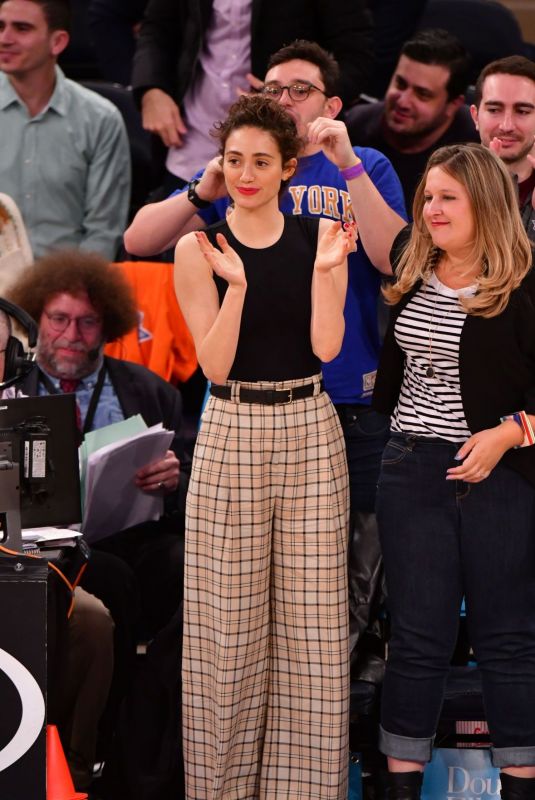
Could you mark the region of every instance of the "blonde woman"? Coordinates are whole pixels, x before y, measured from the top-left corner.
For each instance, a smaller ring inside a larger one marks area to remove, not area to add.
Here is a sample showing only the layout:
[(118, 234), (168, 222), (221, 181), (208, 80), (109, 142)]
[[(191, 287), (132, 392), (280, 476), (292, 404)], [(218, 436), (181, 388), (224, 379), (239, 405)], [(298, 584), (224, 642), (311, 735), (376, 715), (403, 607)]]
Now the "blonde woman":
[(533, 430), (535, 423), (535, 286), (530, 245), (522, 225), (511, 179), (497, 156), (479, 145), (459, 145), (442, 148), (432, 155), (414, 200), (414, 228), (396, 269), (396, 283), (385, 292), (393, 308), (373, 399), (378, 410), (391, 414), (391, 437), (383, 456), (377, 505), (392, 623), (392, 633), (382, 703), (381, 748), (389, 760), (389, 799), (412, 800), (419, 797), (423, 767), (430, 758), (449, 665), (456, 638), (461, 600), (465, 595), (470, 638), (481, 673), (494, 764), (501, 769), (502, 798), (524, 800), (535, 797), (535, 454)]
[(354, 227), (280, 213), (279, 193), (293, 173), (300, 144), (294, 122), (282, 107), (261, 96), (241, 97), (219, 128), (223, 175), (234, 206), (228, 218), (202, 233), (185, 235), (176, 246), (175, 271), (178, 298), (195, 341), (199, 362), (213, 385), (196, 444), (187, 504), (183, 675), (186, 793), (189, 800), (257, 799), (342, 800), (347, 795), (346, 777), (348, 722), (348, 621), (345, 555), (347, 546), (348, 490), (344, 443), (336, 412), (323, 388), (319, 363), (334, 358), (342, 344), (348, 255), (355, 247)]

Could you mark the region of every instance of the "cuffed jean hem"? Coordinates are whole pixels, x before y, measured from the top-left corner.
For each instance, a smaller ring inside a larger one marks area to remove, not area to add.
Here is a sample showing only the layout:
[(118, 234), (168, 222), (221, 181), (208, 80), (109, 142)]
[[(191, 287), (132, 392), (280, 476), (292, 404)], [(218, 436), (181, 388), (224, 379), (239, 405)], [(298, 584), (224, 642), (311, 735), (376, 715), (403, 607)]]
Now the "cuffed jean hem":
[(387, 732), (380, 725), (379, 736), (379, 748), (382, 753), (390, 757), (402, 760), (420, 762), (422, 763), (431, 761), (434, 741), (434, 736), (429, 738), (417, 738), (401, 736)]
[(535, 746), (528, 746), (524, 747), (505, 747), (499, 748), (491, 747), (491, 757), (493, 766), (498, 768), (530, 766), (535, 766)]

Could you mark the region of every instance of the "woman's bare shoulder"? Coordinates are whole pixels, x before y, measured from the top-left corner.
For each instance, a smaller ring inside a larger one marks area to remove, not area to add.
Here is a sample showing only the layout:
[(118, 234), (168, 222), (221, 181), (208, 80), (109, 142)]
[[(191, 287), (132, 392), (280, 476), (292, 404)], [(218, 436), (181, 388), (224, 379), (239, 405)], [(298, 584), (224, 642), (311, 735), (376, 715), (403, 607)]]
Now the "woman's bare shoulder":
[(196, 237), (196, 232), (193, 231), (186, 234), (179, 239), (175, 247), (175, 260), (178, 255), (194, 255), (198, 253), (200, 256), (200, 252)]

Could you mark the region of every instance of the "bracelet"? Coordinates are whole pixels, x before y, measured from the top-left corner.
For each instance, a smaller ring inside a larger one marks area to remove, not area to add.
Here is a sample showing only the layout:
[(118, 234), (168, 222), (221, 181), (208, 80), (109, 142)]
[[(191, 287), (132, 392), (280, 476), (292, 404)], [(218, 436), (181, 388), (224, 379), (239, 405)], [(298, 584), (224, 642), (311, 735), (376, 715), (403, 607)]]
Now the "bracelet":
[(363, 164), (360, 159), (356, 165), (342, 169), (340, 169), (340, 173), (344, 180), (348, 181), (358, 177), (364, 173), (365, 171)]
[(530, 446), (535, 444), (535, 434), (530, 420), (525, 411), (521, 411), (500, 417), (502, 423), (508, 420), (512, 420), (520, 426), (524, 434), (524, 440), (520, 445), (516, 445), (514, 449)]

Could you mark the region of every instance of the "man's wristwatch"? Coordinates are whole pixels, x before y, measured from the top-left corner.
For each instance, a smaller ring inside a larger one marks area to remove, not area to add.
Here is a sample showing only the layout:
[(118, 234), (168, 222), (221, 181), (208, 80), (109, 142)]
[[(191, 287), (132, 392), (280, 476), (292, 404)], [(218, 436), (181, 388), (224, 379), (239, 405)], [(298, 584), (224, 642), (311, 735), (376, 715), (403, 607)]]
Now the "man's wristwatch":
[(201, 179), (192, 179), (187, 186), (187, 197), (190, 202), (198, 208), (201, 209), (206, 208), (212, 204), (210, 201), (204, 200), (198, 196), (196, 189)]

